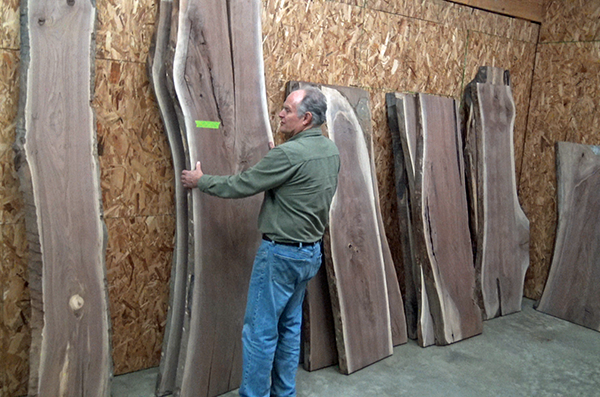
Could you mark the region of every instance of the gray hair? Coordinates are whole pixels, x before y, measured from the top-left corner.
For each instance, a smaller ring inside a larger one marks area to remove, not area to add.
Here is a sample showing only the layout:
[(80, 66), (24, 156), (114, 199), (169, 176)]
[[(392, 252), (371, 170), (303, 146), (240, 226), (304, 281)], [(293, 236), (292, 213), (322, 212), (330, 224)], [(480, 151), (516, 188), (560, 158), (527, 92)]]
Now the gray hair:
[(318, 88), (312, 87), (302, 88), (305, 93), (297, 108), (297, 113), (298, 117), (302, 117), (305, 113), (310, 112), (312, 115), (312, 123), (313, 127), (321, 126), (326, 120), (327, 104), (327, 100), (324, 94)]

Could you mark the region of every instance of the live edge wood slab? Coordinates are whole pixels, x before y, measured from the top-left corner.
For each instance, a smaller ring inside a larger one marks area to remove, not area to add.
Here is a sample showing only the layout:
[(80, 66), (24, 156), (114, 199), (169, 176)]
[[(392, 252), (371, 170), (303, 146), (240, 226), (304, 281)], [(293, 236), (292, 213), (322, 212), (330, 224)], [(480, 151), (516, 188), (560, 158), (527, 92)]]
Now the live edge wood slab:
[[(332, 304), (340, 372), (349, 374), (392, 354), (392, 345), (405, 343), (407, 338), (402, 299), (381, 217), (372, 151), (371, 118), (368, 93), (361, 89), (345, 87), (318, 86), (327, 98), (327, 133), (340, 149), (341, 165), (338, 187), (331, 206), (329, 233), (325, 241), (325, 261)], [(308, 86), (308, 83), (291, 82), (287, 91)]]
[(554, 253), (547, 282), (537, 310), (595, 330), (600, 332), (600, 263), (598, 259), (600, 255), (600, 158), (600, 147), (564, 142), (557, 142), (558, 226)]
[(474, 246), (478, 301), (483, 311), (484, 320), (516, 312), (521, 310), (525, 274), (529, 264), (529, 222), (519, 204), (517, 195), (513, 139), (515, 115), (515, 104), (512, 96), (508, 71), (492, 67), (481, 67), (476, 77), (465, 89), (463, 105), (463, 133), (465, 141), (465, 156), (472, 239)]
[(93, 98), (95, 10), (94, 3), (86, 0), (48, 1), (25, 1), (21, 1), (21, 88), (19, 118), (16, 141), (16, 164), (26, 204), (26, 223), (29, 248), (29, 266), (32, 314), (31, 318), (32, 336), (29, 388), (29, 396), (110, 396), (111, 367), (108, 305), (105, 274), (105, 247), (107, 239), (102, 217), (101, 194), (94, 117), (90, 104)]
[(400, 208), (404, 233), (409, 235), (403, 246), (409, 245), (410, 255), (404, 254), (407, 260), (414, 260), (415, 264), (404, 265), (414, 279), (406, 281), (412, 284), (412, 307), (417, 301), (418, 311), (410, 315), (412, 334), (416, 333), (421, 347), (432, 344), (445, 345), (482, 333), (482, 317), (475, 298), (475, 278), (467, 209), (461, 137), (459, 133), (457, 111), (454, 99), (422, 94), (395, 94), (395, 98), (388, 95), (389, 102), (396, 100), (397, 123), (402, 144), (394, 143), (395, 156), (402, 155), (406, 174), (404, 188), (409, 190), (408, 198), (401, 197), (401, 205), (409, 204), (411, 213), (405, 214), (407, 209)]
[[(187, 168), (194, 168), (197, 161), (202, 161), (204, 173), (218, 175), (236, 174), (252, 166), (266, 154), (272, 137), (268, 121), (264, 81), (260, 17), (260, 0), (231, 1), (181, 0), (173, 6), (166, 74), (182, 135)], [(263, 195), (237, 200), (225, 200), (204, 194), (195, 189), (188, 193), (190, 225), (189, 229), (188, 282), (182, 338), (179, 353), (174, 394), (180, 396), (215, 396), (239, 387), (242, 373), (242, 353), (241, 336), (247, 293), (254, 257), (261, 238), (256, 223)]]

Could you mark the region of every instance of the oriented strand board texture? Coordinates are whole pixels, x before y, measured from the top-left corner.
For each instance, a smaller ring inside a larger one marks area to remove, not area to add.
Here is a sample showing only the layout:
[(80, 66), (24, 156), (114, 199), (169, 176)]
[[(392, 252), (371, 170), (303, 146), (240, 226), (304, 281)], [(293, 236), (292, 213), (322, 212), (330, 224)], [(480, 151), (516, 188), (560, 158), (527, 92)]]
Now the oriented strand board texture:
[(545, 15), (540, 34), (540, 42), (567, 42), (596, 41), (600, 41), (600, 2), (596, 0), (545, 0)]
[(19, 27), (20, 29), (19, 20), (20, 13), (19, 6), (19, 0), (3, 0), (0, 6), (0, 49), (19, 49), (20, 42), (19, 39)]
[[(29, 368), (29, 349), (31, 338), (31, 332), (29, 328), (30, 314), (27, 263), (27, 247), (23, 208), (23, 201), (14, 165), (14, 152), (12, 147), (15, 137), (15, 126), (18, 104), (18, 92), (19, 52), (15, 50), (0, 49), (0, 303), (0, 396), (21, 395), (26, 393)], [(18, 37), (13, 28), (10, 42), (14, 45), (18, 45)], [(0, 10), (5, 15), (9, 15), (10, 8)], [(9, 20), (2, 28), (10, 26)]]
[(531, 229), (530, 255), (531, 265), (526, 278), (525, 296), (539, 300), (547, 277), (553, 249), (557, 219), (556, 192), (555, 141), (566, 141), (595, 145), (600, 144), (600, 134), (598, 128), (600, 124), (600, 42), (594, 43), (565, 43), (541, 44), (538, 49), (538, 58), (536, 63), (526, 140), (523, 155), (523, 163), (519, 189), (521, 203), (530, 221)]
[(114, 218), (106, 219), (109, 238), (108, 246), (113, 248), (107, 254), (107, 279), (109, 287), (110, 308), (112, 321), (113, 333), (113, 356), (115, 364), (115, 373), (125, 373), (152, 366), (156, 366), (159, 362), (167, 309), (171, 259), (172, 261), (174, 219), (171, 215), (165, 216), (147, 216)]

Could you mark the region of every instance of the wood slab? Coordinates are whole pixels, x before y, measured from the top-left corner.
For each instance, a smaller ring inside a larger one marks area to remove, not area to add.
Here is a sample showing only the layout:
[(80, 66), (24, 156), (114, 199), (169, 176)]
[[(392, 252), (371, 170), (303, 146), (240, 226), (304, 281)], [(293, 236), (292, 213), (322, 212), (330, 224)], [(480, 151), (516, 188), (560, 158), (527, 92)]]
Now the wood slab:
[(169, 91), (167, 80), (167, 68), (169, 52), (169, 42), (171, 31), (173, 0), (164, 0), (159, 3), (157, 27), (148, 59), (148, 70), (151, 82), (159, 107), (170, 149), (173, 164), (175, 191), (175, 209), (176, 219), (175, 242), (171, 274), (169, 302), (156, 389), (156, 396), (163, 396), (172, 394), (175, 388), (176, 375), (184, 323), (185, 304), (187, 295), (188, 263), (188, 224), (189, 220), (187, 195), (181, 183), (180, 176), (186, 165), (186, 157), (176, 112)]
[[(272, 137), (268, 121), (262, 57), (262, 46), (260, 22), (260, 1), (254, 0), (216, 2), (207, 0), (181, 0), (178, 5), (177, 30), (172, 72), (176, 110), (180, 116), (179, 124), (184, 134), (184, 146), (188, 152), (189, 168), (195, 167), (196, 160), (202, 161), (204, 171), (209, 174), (222, 175), (236, 174), (255, 164), (266, 154)], [(225, 200), (203, 194), (195, 189), (190, 191), (193, 245), (193, 274), (189, 276), (190, 284), (182, 344), (180, 350), (175, 395), (186, 396), (214, 396), (239, 387), (242, 373), (242, 356), (241, 335), (247, 292), (253, 261), (261, 237), (257, 227), (257, 219), (263, 195), (237, 200)], [(204, 128), (204, 122), (219, 122), (218, 128)]]
[(537, 310), (600, 332), (600, 286), (597, 282), (600, 278), (600, 221), (600, 194), (600, 147), (558, 141), (557, 146), (558, 223), (556, 242), (548, 279), (541, 298), (537, 306)]
[[(475, 275), (473, 267), (473, 256), (469, 228), (462, 153), (462, 141), (459, 131), (454, 99), (418, 93), (415, 97), (405, 96), (403, 102), (404, 115), (399, 118), (405, 126), (403, 149), (407, 171), (414, 168), (414, 179), (408, 176), (411, 212), (412, 248), (417, 264), (416, 274), (420, 274), (419, 313), (420, 331), (428, 333), (418, 335), (421, 345), (431, 344), (430, 330), (432, 326), (436, 345), (445, 345), (482, 333), (482, 317), (475, 298)], [(406, 115), (417, 113), (415, 117)], [(430, 318), (425, 315), (429, 310)]]
[[(340, 149), (341, 167), (337, 191), (330, 211), (329, 244), (325, 244), (325, 259), (333, 311), (340, 371), (347, 374), (351, 373), (392, 354), (393, 332), (398, 334), (399, 344), (407, 340), (402, 300), (394, 267), (385, 236), (379, 209), (374, 164), (372, 160), (371, 118), (368, 93), (363, 90), (345, 87), (320, 86), (328, 101), (327, 122), (327, 133)], [(291, 82), (291, 87), (305, 87), (307, 83)], [(389, 282), (396, 284), (395, 288), (388, 288)], [(397, 325), (392, 333), (392, 323)], [(390, 300), (390, 293), (396, 295)], [(395, 301), (395, 307), (389, 304)]]
[(513, 139), (515, 114), (515, 107), (511, 91), (508, 71), (499, 68), (481, 67), (475, 79), (466, 87), (463, 108), (465, 147), (472, 238), (474, 242), (475, 266), (477, 277), (477, 292), (479, 304), (483, 311), (484, 320), (520, 311), (521, 307), (525, 274), (529, 264), (529, 222), (522, 210), (517, 197)]
[(19, 118), (16, 140), (16, 165), (25, 199), (26, 223), (29, 248), (29, 266), (32, 315), (31, 319), (32, 337), (30, 364), (29, 396), (110, 396), (111, 364), (109, 331), (110, 327), (105, 272), (105, 248), (107, 239), (102, 210), (94, 115), (90, 105), (93, 98), (94, 42), (96, 10), (93, 1), (50, 1), (22, 1), (21, 60), (21, 85)]
[(418, 99), (416, 94), (388, 93), (386, 97), (388, 123), (392, 138), (395, 173), (395, 181), (398, 203), (398, 222), (400, 230), (403, 258), (403, 269), (405, 284), (404, 304), (409, 338), (418, 340), (418, 344), (422, 347), (426, 347), (435, 343), (434, 331), (422, 274), (414, 255), (414, 238), (412, 230), (412, 221), (410, 197), (410, 192), (415, 190), (415, 163), (417, 124), (417, 113)]

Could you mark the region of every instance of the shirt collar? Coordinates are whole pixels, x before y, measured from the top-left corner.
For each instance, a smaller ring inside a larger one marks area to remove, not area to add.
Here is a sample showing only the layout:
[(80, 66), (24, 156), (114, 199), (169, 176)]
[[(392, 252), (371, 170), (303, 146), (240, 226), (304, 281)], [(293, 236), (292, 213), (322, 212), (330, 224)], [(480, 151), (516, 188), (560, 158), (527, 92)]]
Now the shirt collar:
[(318, 136), (322, 135), (322, 131), (320, 126), (316, 127), (314, 127), (303, 131), (295, 135), (288, 140), (289, 141), (302, 138), (305, 137), (314, 136)]

